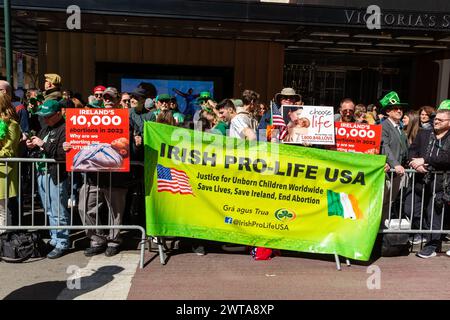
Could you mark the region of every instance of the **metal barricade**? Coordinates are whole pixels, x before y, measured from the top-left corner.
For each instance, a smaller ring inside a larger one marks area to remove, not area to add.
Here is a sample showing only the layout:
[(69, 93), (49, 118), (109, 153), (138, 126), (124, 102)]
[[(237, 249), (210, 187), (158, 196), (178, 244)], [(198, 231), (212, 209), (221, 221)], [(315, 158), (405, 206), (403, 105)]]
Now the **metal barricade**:
[[(99, 191), (104, 192), (105, 188), (99, 185), (99, 174), (109, 174), (109, 191), (109, 200), (112, 200), (112, 175), (117, 173), (105, 172), (89, 173), (97, 176), (95, 188), (96, 192), (95, 223), (87, 223), (87, 207), (84, 208), (84, 217), (80, 216), (81, 224), (75, 224), (74, 207), (72, 200), (74, 196), (74, 184), (73, 173), (68, 177), (69, 181), (62, 180), (60, 176), (60, 166), (65, 162), (51, 159), (29, 158), (0, 158), (0, 177), (5, 180), (0, 183), (4, 183), (5, 191), (0, 197), (0, 201), (4, 206), (4, 219), (0, 214), (0, 231), (23, 230), (116, 230), (136, 230), (141, 232), (141, 238), (139, 243), (140, 251), (140, 268), (144, 267), (144, 255), (147, 238), (145, 230), (141, 225), (132, 225), (114, 224), (111, 209), (111, 201), (108, 205), (108, 224), (101, 220), (99, 209)], [(48, 203), (51, 199), (48, 180), (50, 175), (48, 166), (56, 166), (57, 179), (56, 183), (59, 201), (56, 207), (56, 218), (57, 224), (51, 224), (47, 209)], [(69, 206), (69, 201), (62, 203), (62, 199), (66, 198), (63, 189), (65, 185), (71, 186), (69, 190), (65, 190), (70, 201), (70, 217), (63, 217), (64, 213)], [(47, 182), (41, 190), (36, 190), (38, 175)], [(16, 184), (17, 195), (12, 197), (9, 190), (12, 184)], [(130, 165), (143, 167), (143, 163), (133, 161)], [(84, 173), (83, 184), (87, 186), (87, 175)], [(61, 218), (68, 219), (67, 223), (61, 222)], [(14, 201), (17, 201), (17, 206), (11, 206)], [(38, 173), (38, 162), (42, 173)], [(10, 206), (17, 209), (8, 210)], [(44, 194), (43, 200), (40, 194)], [(145, 210), (141, 214), (145, 215)], [(116, 221), (121, 219), (116, 217)], [(86, 199), (86, 193), (83, 198)]]
[[(422, 174), (408, 168), (403, 176), (396, 175), (395, 170), (391, 170), (386, 181), (384, 205), (383, 206), (382, 221), (379, 233), (406, 233), (412, 236), (415, 234), (422, 236), (426, 234), (450, 234), (450, 207), (448, 197), (450, 197), (450, 171), (431, 171), (426, 174)], [(448, 196), (444, 196), (446, 192)]]

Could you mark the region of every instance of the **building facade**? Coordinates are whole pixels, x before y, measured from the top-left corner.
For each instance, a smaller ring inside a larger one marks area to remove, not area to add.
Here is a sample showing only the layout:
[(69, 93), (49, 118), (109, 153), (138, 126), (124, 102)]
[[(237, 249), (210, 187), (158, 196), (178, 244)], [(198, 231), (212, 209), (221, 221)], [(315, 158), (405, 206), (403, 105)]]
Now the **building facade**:
[(351, 97), (357, 102), (368, 104), (374, 102), (389, 90), (396, 90), (402, 99), (417, 108), (425, 104), (436, 105), (449, 95), (450, 55), (450, 2), (443, 0), (428, 2), (413, 0), (403, 1), (377, 1), (377, 7), (371, 7), (371, 1), (334, 0), (270, 1), (170, 0), (134, 1), (132, 8), (127, 2), (78, 0), (73, 8), (73, 1), (12, 0), (13, 47), (16, 51), (33, 56), (39, 60), (38, 76), (41, 82), (44, 72), (57, 72), (63, 76), (64, 86), (86, 96), (95, 84), (104, 83), (120, 86), (122, 77), (166, 78), (173, 79), (178, 77), (213, 81), (216, 97), (237, 96), (248, 87), (261, 93), (263, 100), (267, 101), (284, 86), (292, 86), (303, 95), (308, 104), (336, 106), (343, 97)]

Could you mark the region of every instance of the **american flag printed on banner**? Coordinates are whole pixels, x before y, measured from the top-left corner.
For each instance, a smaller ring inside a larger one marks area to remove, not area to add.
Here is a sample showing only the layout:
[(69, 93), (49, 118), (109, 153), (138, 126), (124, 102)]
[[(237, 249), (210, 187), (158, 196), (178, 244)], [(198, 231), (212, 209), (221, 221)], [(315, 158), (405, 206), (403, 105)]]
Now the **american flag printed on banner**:
[(183, 195), (188, 194), (193, 194), (192, 188), (189, 182), (189, 178), (184, 171), (178, 170), (172, 168), (168, 168), (158, 164), (157, 167), (157, 179), (158, 187), (157, 191), (162, 192), (167, 191), (175, 194), (179, 193)]
[(276, 137), (280, 140), (283, 140), (287, 134), (288, 133), (286, 124), (280, 111), (278, 107), (275, 103), (271, 102), (272, 110), (272, 124), (275, 128), (279, 130), (278, 136)]

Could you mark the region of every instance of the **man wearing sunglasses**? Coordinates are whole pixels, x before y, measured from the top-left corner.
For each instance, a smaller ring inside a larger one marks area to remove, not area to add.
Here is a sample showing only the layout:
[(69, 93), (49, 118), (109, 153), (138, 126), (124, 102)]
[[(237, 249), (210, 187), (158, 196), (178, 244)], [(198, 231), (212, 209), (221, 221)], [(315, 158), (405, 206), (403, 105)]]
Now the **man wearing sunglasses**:
[(101, 85), (97, 85), (93, 90), (94, 101), (93, 102), (95, 106), (99, 108), (103, 108), (103, 94), (106, 88), (107, 87), (105, 87)]
[(155, 122), (157, 117), (161, 112), (162, 111), (171, 109), (170, 108), (170, 104), (173, 98), (171, 95), (167, 94), (159, 94), (155, 99), (156, 110), (155, 110), (151, 112), (150, 121), (151, 121)]
[(118, 108), (120, 105), (120, 99), (119, 94), (117, 89), (113, 87), (107, 87), (103, 92), (103, 96), (102, 96), (104, 108)]
[(351, 99), (347, 98), (341, 101), (339, 111), (340, 117), (339, 121), (344, 122), (355, 122), (355, 118), (354, 116), (355, 110), (355, 106), (354, 102)]
[(121, 95), (121, 99), (120, 104), (122, 108), (127, 109), (131, 107), (131, 98), (129, 94), (130, 93), (124, 92)]
[[(410, 160), (409, 165), (418, 172), (416, 175), (416, 185), (421, 187), (414, 190), (415, 194), (416, 203), (414, 207), (414, 213), (413, 228), (415, 223), (418, 228), (420, 225), (421, 207), (423, 207), (423, 219), (422, 230), (433, 230), (448, 229), (448, 226), (442, 226), (442, 216), (447, 217), (450, 213), (450, 114), (450, 100), (446, 100), (441, 103), (434, 120), (433, 130), (420, 130), (409, 149), (409, 154)], [(417, 253), (417, 257), (426, 258), (434, 257), (441, 247), (441, 234), (437, 233), (425, 235), (427, 242), (421, 251)], [(435, 174), (431, 171), (445, 171), (448, 173), (440, 174)], [(422, 202), (422, 185), (425, 188), (423, 205)], [(446, 254), (450, 256), (450, 249)], [(449, 222), (444, 219), (444, 224)]]

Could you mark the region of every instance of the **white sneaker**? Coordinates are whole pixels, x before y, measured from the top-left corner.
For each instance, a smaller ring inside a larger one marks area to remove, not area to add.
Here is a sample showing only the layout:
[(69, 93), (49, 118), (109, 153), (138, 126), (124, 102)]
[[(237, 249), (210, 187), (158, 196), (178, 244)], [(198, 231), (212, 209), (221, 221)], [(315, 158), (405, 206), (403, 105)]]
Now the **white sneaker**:
[(449, 256), (450, 256), (450, 250), (448, 250), (447, 252), (446, 250), (446, 255)]
[(422, 235), (418, 234), (415, 234), (414, 236), (410, 238), (410, 241), (411, 243), (416, 245), (417, 244), (425, 243), (427, 242), (426, 238)]
[(71, 207), (75, 208), (76, 206), (76, 200), (74, 199), (68, 199), (68, 208), (73, 208)]

